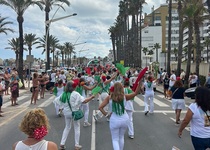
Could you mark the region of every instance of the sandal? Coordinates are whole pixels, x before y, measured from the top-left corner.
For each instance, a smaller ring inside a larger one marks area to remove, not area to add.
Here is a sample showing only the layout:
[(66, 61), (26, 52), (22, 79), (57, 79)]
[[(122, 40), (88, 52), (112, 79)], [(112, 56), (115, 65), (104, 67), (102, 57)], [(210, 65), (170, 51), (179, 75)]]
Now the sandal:
[(59, 150), (65, 150), (66, 148), (64, 145), (62, 146), (61, 147), (60, 145)]

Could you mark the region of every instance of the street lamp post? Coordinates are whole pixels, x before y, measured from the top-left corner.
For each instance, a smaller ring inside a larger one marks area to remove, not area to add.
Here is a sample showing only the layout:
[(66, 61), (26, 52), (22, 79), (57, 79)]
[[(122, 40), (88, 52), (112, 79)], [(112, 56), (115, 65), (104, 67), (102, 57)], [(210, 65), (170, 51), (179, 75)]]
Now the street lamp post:
[(48, 27), (47, 30), (45, 37), (45, 43), (46, 57), (46, 61), (45, 68), (46, 70), (50, 69), (50, 65), (49, 66), (48, 63), (50, 64), (49, 56), (49, 50), (50, 52), (49, 47), (49, 40), (48, 42), (49, 35), (49, 31), (51, 23), (57, 21), (67, 18), (74, 16), (78, 15), (76, 14), (78, 13), (73, 13), (73, 14), (58, 18), (49, 20), (47, 21), (45, 21), (45, 25)]

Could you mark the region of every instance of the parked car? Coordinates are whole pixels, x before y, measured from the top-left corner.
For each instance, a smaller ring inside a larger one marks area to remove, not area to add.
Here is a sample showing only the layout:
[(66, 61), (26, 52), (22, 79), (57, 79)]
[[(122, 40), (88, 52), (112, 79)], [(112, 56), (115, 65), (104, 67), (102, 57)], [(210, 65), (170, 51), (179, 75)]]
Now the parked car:
[(191, 87), (193, 88), (188, 88), (185, 92), (185, 94), (188, 98), (195, 99), (195, 91), (196, 87)]

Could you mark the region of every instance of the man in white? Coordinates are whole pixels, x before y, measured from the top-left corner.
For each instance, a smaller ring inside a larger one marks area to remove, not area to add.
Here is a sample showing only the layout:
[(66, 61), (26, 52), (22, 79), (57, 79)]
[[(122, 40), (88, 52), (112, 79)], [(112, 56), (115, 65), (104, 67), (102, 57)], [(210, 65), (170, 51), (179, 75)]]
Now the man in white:
[(186, 75), (184, 70), (182, 69), (181, 71), (180, 78), (182, 81), (184, 85), (185, 75)]
[(169, 88), (171, 88), (174, 84), (176, 80), (176, 77), (174, 69), (173, 71), (172, 69), (171, 74), (169, 84)]

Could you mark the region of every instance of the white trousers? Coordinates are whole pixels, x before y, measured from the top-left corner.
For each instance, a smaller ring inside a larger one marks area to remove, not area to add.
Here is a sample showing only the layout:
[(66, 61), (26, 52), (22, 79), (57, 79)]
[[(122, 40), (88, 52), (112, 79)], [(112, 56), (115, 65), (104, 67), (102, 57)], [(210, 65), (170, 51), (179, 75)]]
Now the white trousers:
[[(103, 102), (108, 95), (108, 93), (106, 92), (104, 92), (100, 94), (99, 103), (99, 105)], [(103, 113), (102, 115), (101, 111), (98, 111), (96, 115), (97, 115), (98, 119), (102, 118), (103, 117)], [(109, 109), (107, 104), (104, 108), (104, 109), (107, 113)]]
[[(145, 93), (144, 102), (145, 107), (144, 110), (145, 112), (148, 111), (151, 113), (155, 112), (154, 111), (154, 100), (153, 102), (154, 96), (154, 92), (153, 91), (151, 92), (147, 92)], [(150, 104), (149, 106), (149, 102), (150, 100)], [(149, 107), (150, 105), (150, 109), (149, 111)]]
[(81, 109), (84, 113), (84, 122), (88, 122), (89, 112), (89, 103), (83, 103), (82, 102)]
[(112, 113), (110, 120), (110, 125), (109, 123), (112, 139), (113, 149), (116, 150), (123, 150), (124, 146), (124, 135), (127, 129), (128, 124), (129, 120), (128, 116), (125, 112), (125, 114), (121, 116), (118, 116)]
[(127, 113), (129, 117), (128, 130), (128, 135), (134, 135), (134, 131), (133, 120), (133, 111), (129, 110), (126, 110)]
[(62, 136), (61, 143), (59, 144), (64, 145), (65, 145), (66, 140), (71, 129), (72, 121), (74, 125), (75, 139), (75, 146), (78, 145), (79, 145), (80, 133), (80, 120), (74, 121), (72, 118), (72, 113), (67, 113), (69, 114), (64, 114), (65, 118), (65, 126)]
[(56, 115), (60, 114), (59, 113), (60, 106), (56, 103), (55, 104), (54, 102), (55, 106)]

